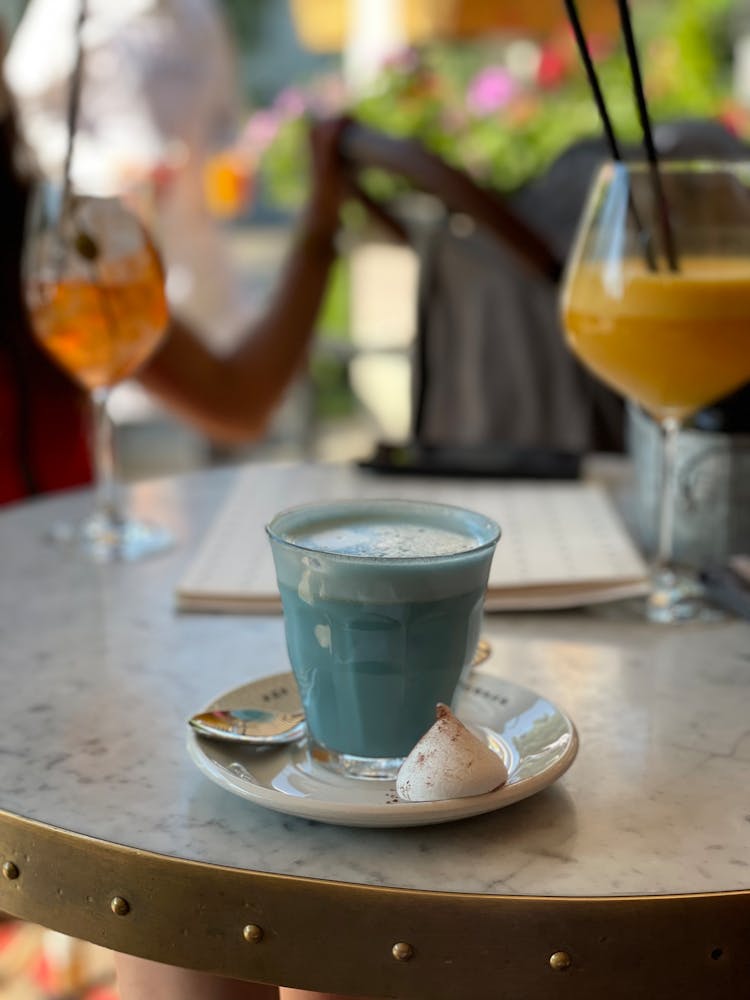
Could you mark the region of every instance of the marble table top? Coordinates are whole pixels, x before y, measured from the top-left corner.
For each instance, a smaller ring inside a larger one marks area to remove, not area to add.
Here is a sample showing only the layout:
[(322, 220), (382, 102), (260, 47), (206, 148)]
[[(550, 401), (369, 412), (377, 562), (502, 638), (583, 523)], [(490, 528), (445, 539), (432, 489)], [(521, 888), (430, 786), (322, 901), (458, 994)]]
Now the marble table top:
[(170, 525), (180, 542), (173, 552), (136, 565), (95, 566), (42, 542), (43, 529), (56, 518), (81, 514), (91, 501), (88, 493), (75, 493), (4, 509), (0, 516), (0, 668), (4, 695), (0, 702), (1, 808), (15, 815), (138, 849), (237, 868), (371, 885), (493, 894), (590, 895), (662, 894), (750, 889), (750, 625), (738, 622), (665, 628), (625, 619), (612, 609), (571, 613), (488, 616), (485, 631), (493, 644), (492, 671), (547, 695), (574, 719), (582, 741), (579, 756), (568, 773), (552, 787), (523, 802), (491, 814), (446, 825), (400, 830), (347, 829), (281, 815), (240, 799), (210, 783), (187, 758), (184, 720), (216, 694), (253, 678), (287, 669), (281, 618), (176, 614), (173, 589), (232, 483), (234, 472), (225, 470), (141, 484), (132, 491), (131, 503), (141, 514)]

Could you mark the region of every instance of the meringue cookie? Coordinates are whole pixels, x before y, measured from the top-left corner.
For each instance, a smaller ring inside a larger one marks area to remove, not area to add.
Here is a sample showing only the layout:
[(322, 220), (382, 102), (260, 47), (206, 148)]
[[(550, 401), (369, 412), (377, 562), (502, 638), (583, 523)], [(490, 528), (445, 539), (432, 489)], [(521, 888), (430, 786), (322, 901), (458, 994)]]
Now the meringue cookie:
[(418, 742), (404, 761), (398, 773), (396, 787), (399, 798), (408, 801), (419, 802), (466, 797), (488, 793), (507, 782), (508, 773), (504, 763), (499, 756), (465, 727), (445, 705), (437, 704), (437, 721)]

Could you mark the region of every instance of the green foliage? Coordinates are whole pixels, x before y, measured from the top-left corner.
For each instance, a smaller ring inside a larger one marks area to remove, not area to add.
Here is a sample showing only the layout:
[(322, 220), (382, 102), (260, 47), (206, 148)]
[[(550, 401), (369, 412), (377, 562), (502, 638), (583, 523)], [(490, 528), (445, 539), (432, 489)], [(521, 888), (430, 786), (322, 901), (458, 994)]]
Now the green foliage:
[(315, 389), (316, 416), (323, 419), (349, 416), (354, 412), (356, 405), (349, 381), (348, 351), (350, 310), (349, 305), (350, 290), (346, 259), (340, 257), (334, 265), (318, 323), (319, 334), (318, 349), (313, 352), (310, 359), (309, 374)]
[(319, 326), (323, 335), (330, 341), (346, 341), (348, 337), (348, 329), (350, 309), (349, 296), (349, 283), (345, 258), (339, 258), (334, 264), (320, 315)]
[(295, 117), (289, 119), (280, 127), (272, 144), (267, 150), (261, 162), (264, 185), (274, 201), (281, 207), (297, 207), (303, 202), (309, 170), (309, 154), (305, 138), (307, 125), (304, 117)]
[(320, 350), (314, 353), (310, 361), (310, 377), (315, 387), (315, 400), (316, 414), (317, 418), (332, 419), (350, 416), (356, 410), (356, 402), (349, 383), (348, 365), (345, 359), (331, 356)]
[[(542, 171), (560, 152), (577, 139), (601, 133), (597, 114), (569, 32), (549, 39), (536, 53), (536, 67), (519, 71), (511, 45), (497, 41), (478, 44), (440, 44), (405, 53), (385, 67), (369, 93), (349, 104), (347, 110), (364, 122), (395, 135), (415, 137), (448, 161), (467, 169), (482, 182), (507, 192)], [(733, 0), (650, 0), (635, 6), (635, 24), (651, 113), (655, 120), (684, 116), (731, 116), (735, 127), (745, 128), (737, 109), (731, 109), (728, 18)], [(279, 112), (274, 136), (260, 161), (268, 191), (281, 206), (297, 206), (305, 195), (306, 165), (303, 142), (304, 117)], [(640, 135), (627, 60), (621, 45), (595, 39), (597, 68), (618, 133), (625, 140), (637, 140)], [(319, 81), (294, 93), (312, 110), (339, 111), (342, 104), (321, 108)], [(394, 193), (394, 180), (376, 172), (366, 180), (371, 192), (382, 196)]]

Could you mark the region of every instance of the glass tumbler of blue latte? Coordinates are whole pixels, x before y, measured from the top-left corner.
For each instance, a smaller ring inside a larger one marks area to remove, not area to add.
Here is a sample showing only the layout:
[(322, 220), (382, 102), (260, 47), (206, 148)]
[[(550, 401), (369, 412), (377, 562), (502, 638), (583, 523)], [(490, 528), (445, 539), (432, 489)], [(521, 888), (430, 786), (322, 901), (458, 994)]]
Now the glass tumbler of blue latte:
[(413, 746), (435, 720), (436, 703), (452, 704), (461, 676), (471, 664), (477, 644), (490, 566), (501, 531), (496, 523), (479, 513), (453, 506), (411, 500), (379, 499), (332, 501), (306, 504), (277, 514), (267, 526), (283, 607), (287, 648), (308, 723), (309, 744), (312, 757), (338, 772), (361, 778), (392, 778)]

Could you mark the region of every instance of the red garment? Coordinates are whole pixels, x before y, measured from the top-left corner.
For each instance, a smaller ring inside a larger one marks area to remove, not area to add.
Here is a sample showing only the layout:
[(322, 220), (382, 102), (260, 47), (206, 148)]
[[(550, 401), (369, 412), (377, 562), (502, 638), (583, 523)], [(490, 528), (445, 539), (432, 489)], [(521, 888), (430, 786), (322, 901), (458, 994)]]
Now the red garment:
[(51, 364), (34, 346), (23, 352), (23, 370), (19, 371), (12, 355), (0, 347), (0, 504), (18, 500), (35, 493), (51, 491), (89, 483), (92, 474), (88, 443), (88, 419), (85, 395), (63, 376), (52, 369)]
[(0, 243), (0, 504), (20, 499), (35, 493), (80, 485), (91, 480), (85, 393), (59, 371), (33, 339), (21, 291), (21, 260), (28, 187), (15, 171), (13, 121), (7, 116), (0, 119), (0, 213), (4, 223)]

